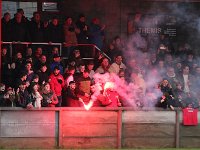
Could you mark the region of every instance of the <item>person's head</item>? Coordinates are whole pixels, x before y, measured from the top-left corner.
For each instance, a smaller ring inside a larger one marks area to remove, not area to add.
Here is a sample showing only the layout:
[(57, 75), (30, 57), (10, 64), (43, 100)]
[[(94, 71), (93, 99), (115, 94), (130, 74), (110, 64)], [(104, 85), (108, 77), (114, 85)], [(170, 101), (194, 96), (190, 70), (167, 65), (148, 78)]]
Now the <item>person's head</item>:
[(165, 66), (164, 60), (159, 60), (158, 63), (158, 67), (160, 68), (164, 68)]
[(11, 17), (10, 13), (6, 12), (5, 14), (4, 12), (4, 19), (6, 22), (10, 21)]
[(31, 88), (31, 90), (33, 93), (38, 91), (39, 89), (39, 85), (36, 83), (32, 83)]
[(40, 67), (41, 72), (43, 72), (43, 73), (47, 71), (47, 66), (44, 64), (43, 63)]
[(19, 51), (16, 55), (16, 59), (22, 59), (22, 55)]
[(24, 91), (26, 88), (26, 82), (24, 81), (20, 83), (19, 88), (20, 91)]
[(169, 81), (167, 79), (163, 79), (161, 83), (161, 84), (163, 87), (167, 87), (169, 85)]
[(190, 50), (187, 54), (187, 58), (188, 60), (192, 60), (194, 57), (194, 53), (191, 51)]
[(117, 45), (121, 44), (121, 38), (118, 36), (117, 35), (114, 39), (114, 43)]
[(32, 81), (36, 83), (40, 82), (39, 81), (39, 77), (36, 73), (33, 77)]
[(74, 53), (74, 57), (76, 58), (80, 57), (80, 50), (76, 49), (72, 52)]
[(60, 70), (58, 66), (55, 66), (53, 72), (55, 76), (59, 75), (60, 74)]
[(82, 14), (80, 14), (79, 17), (80, 22), (85, 22), (85, 20), (86, 20), (84, 15)]
[(17, 9), (17, 12), (20, 13), (21, 13), (22, 16), (24, 16), (24, 10), (21, 8)]
[(21, 23), (22, 19), (22, 17), (21, 13), (16, 13), (15, 15), (15, 19), (17, 23)]
[(87, 69), (85, 69), (83, 73), (83, 77), (86, 78), (90, 77), (89, 76), (89, 70)]
[(25, 66), (26, 70), (29, 71), (32, 69), (32, 63), (31, 62), (27, 62)]
[(115, 59), (115, 63), (119, 65), (122, 63), (122, 59), (123, 61), (122, 55), (116, 55)]
[(43, 51), (42, 48), (43, 47), (37, 47), (36, 51), (35, 52), (36, 55), (41, 56)]
[(182, 63), (181, 62), (177, 62), (176, 65), (176, 66), (177, 69), (181, 69), (182, 67)]
[(168, 62), (172, 62), (173, 60), (173, 59), (172, 55), (168, 53), (168, 54), (165, 55), (165, 61)]
[(46, 56), (45, 55), (41, 55), (40, 58), (40, 62), (42, 63), (46, 63)]
[(174, 76), (175, 74), (175, 72), (174, 67), (170, 66), (168, 67), (167, 68), (167, 75), (170, 76)]
[(41, 16), (39, 12), (34, 12), (33, 15), (33, 19), (37, 22), (39, 22), (41, 20)]
[(51, 89), (50, 90), (50, 85), (48, 82), (44, 83), (43, 88), (43, 89), (45, 92), (49, 92)]
[(78, 68), (80, 73), (83, 73), (85, 70), (85, 65), (84, 64), (80, 64), (79, 68)]
[(53, 56), (55, 54), (59, 54), (59, 50), (58, 47), (53, 47), (52, 52)]
[(30, 62), (33, 63), (33, 60), (31, 56), (27, 56), (25, 60), (26, 62)]
[(103, 68), (107, 68), (109, 66), (109, 62), (108, 58), (104, 58), (106, 57), (102, 58), (101, 65)]
[(118, 75), (120, 78), (123, 77), (125, 77), (125, 73), (124, 69), (120, 69)]
[(93, 70), (94, 66), (94, 62), (92, 61), (91, 61), (87, 64), (87, 68), (89, 71)]
[(5, 56), (7, 53), (7, 48), (6, 47), (2, 47), (2, 56)]
[(184, 75), (188, 75), (189, 74), (190, 68), (188, 65), (184, 65), (182, 69), (182, 71)]
[(67, 25), (71, 25), (72, 23), (72, 18), (71, 17), (67, 17), (65, 21), (65, 22)]
[(183, 87), (181, 83), (179, 82), (177, 82), (176, 85), (176, 89), (181, 90), (182, 90), (182, 86)]
[(75, 72), (75, 67), (73, 66), (69, 66), (67, 72), (73, 75)]
[(27, 56), (31, 56), (32, 54), (32, 48), (30, 47), (29, 46), (26, 50), (26, 54)]
[(61, 60), (60, 56), (57, 54), (56, 53), (53, 57), (54, 62), (60, 62)]
[(5, 84), (1, 83), (0, 84), (0, 92), (4, 92), (5, 90)]
[(19, 77), (21, 77), (19, 78), (23, 81), (26, 81), (27, 77), (27, 73), (25, 72), (21, 72)]
[(60, 23), (59, 22), (58, 18), (53, 18), (52, 20), (52, 24), (55, 26), (56, 26)]
[(70, 81), (69, 84), (69, 86), (71, 90), (75, 90), (76, 86), (76, 85), (75, 81)]
[(13, 95), (14, 94), (13, 89), (12, 87), (8, 87), (6, 90), (7, 92), (6, 93), (10, 95)]

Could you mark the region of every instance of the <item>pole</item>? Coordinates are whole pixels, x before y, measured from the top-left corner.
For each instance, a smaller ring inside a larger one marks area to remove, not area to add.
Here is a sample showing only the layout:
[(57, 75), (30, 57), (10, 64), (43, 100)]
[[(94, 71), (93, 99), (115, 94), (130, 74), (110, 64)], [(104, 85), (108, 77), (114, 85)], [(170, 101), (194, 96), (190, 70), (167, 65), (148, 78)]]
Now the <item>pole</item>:
[(117, 118), (118, 116), (117, 121), (117, 149), (121, 149), (122, 145), (122, 110), (118, 110), (118, 114)]
[(180, 147), (180, 120), (179, 122), (180, 118), (179, 120), (180, 110), (176, 110), (176, 125), (175, 129), (176, 129), (175, 137), (175, 141), (176, 145), (175, 144), (176, 148), (178, 148)]
[[(0, 43), (1, 41), (0, 50), (0, 83), (2, 80), (2, 61), (1, 57), (2, 53), (1, 55), (2, 50), (1, 52), (2, 42), (2, 26), (1, 17), (0, 20)], [(0, 0), (0, 7), (1, 9), (0, 10), (2, 10), (2, 1)], [(0, 16), (2, 16), (2, 11), (0, 11)]]

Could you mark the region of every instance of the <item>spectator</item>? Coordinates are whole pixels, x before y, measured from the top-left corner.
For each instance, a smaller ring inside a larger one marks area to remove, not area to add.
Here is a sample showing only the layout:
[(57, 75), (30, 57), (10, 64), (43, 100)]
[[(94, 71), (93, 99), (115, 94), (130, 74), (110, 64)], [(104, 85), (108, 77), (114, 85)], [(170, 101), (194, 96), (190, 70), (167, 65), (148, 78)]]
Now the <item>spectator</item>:
[(17, 99), (16, 102), (17, 100), (16, 105), (17, 107), (21, 107), (26, 108), (29, 103), (30, 103), (30, 99), (29, 94), (26, 87), (27, 87), (26, 84), (27, 83), (23, 81), (23, 83), (22, 81), (19, 85), (19, 87), (16, 91), (16, 95)]
[(41, 17), (39, 12), (34, 12), (33, 15), (32, 19), (31, 19), (29, 27), (31, 39), (32, 42), (43, 42), (45, 41), (44, 37), (45, 39), (45, 32), (47, 25), (48, 24), (45, 24), (42, 20), (41, 22)]
[(182, 72), (178, 77), (179, 82), (180, 81), (183, 86), (184, 92), (187, 93), (191, 92), (193, 84), (195, 83), (193, 83), (194, 81), (194, 76), (190, 74), (190, 70), (189, 66), (185, 65), (184, 67), (183, 65)]
[(80, 31), (75, 25), (73, 22), (71, 17), (67, 17), (64, 24), (64, 29), (65, 43), (69, 45), (75, 45), (77, 44), (77, 40), (76, 33), (80, 33)]
[(107, 73), (110, 67), (109, 60), (106, 58), (102, 58), (101, 63), (101, 65), (96, 69), (95, 73), (99, 73), (102, 74)]
[(3, 83), (8, 85), (11, 86), (12, 82), (12, 72), (10, 67), (10, 63), (11, 61), (9, 57), (7, 52), (7, 48), (6, 47), (2, 47), (1, 57), (2, 65), (1, 63), (2, 67), (2, 81)]
[(76, 67), (80, 66), (79, 65), (84, 63), (84, 61), (83, 60), (79, 49), (75, 49), (73, 52), (72, 56), (69, 58), (69, 62), (73, 62), (72, 61), (74, 62)]
[(177, 84), (179, 81), (178, 82), (178, 77), (176, 73), (175, 74), (175, 70), (173, 66), (169, 66), (168, 68), (167, 66), (167, 69), (165, 77), (169, 82), (171, 85), (173, 90), (175, 90), (177, 86)]
[(47, 81), (46, 84), (45, 82), (42, 88), (42, 98), (43, 96), (42, 103), (42, 107), (55, 107), (56, 104), (58, 104), (58, 99), (54, 92), (50, 89), (50, 85)]
[(48, 82), (49, 78), (49, 73), (47, 72), (47, 68), (46, 64), (41, 64), (40, 68), (37, 73), (39, 77), (39, 85), (41, 85), (47, 82)]
[(61, 57), (59, 55), (55, 54), (53, 58), (53, 62), (50, 64), (50, 68), (51, 72), (55, 70), (54, 69), (56, 66), (59, 67), (59, 73), (63, 75), (64, 70), (62, 69), (64, 68), (61, 62)]
[(26, 53), (25, 58), (29, 57), (33, 57), (32, 52), (32, 48), (31, 47), (27, 47), (26, 49)]
[(58, 99), (58, 104), (55, 106), (60, 107), (61, 107), (62, 101), (62, 89), (64, 86), (64, 79), (62, 75), (60, 73), (60, 68), (57, 66), (55, 66), (53, 70), (53, 73), (50, 75), (49, 80), (50, 85), (51, 89), (56, 95)]
[(30, 37), (27, 25), (22, 21), (22, 17), (21, 13), (16, 13), (14, 19), (11, 20), (11, 41), (15, 41), (28, 42), (30, 41)]
[(26, 81), (30, 83), (31, 83), (32, 80), (34, 75), (34, 72), (32, 68), (32, 63), (30, 62), (26, 62), (25, 66), (25, 70), (27, 74), (27, 78)]
[(36, 83), (32, 83), (30, 89), (31, 93), (30, 91), (30, 99), (31, 101), (29, 103), (29, 107), (31, 105), (36, 108), (41, 108), (41, 103), (43, 98), (39, 91), (39, 85)]
[(113, 73), (118, 74), (120, 69), (126, 70), (126, 66), (124, 65), (122, 61), (123, 59), (121, 54), (117, 54), (119, 55), (116, 55), (115, 60), (115, 62), (111, 64), (111, 65), (108, 71), (111, 73)]
[[(108, 102), (106, 106), (107, 107), (121, 107), (122, 105), (122, 103), (120, 101), (119, 95), (115, 89), (114, 88), (114, 83), (110, 82), (109, 85), (109, 87), (108, 88), (104, 88), (104, 90), (103, 94), (105, 97), (107, 102)], [(103, 86), (106, 87), (106, 86), (107, 85)]]
[(77, 68), (75, 74), (74, 75), (74, 79), (75, 81), (82, 76), (84, 71), (85, 71), (85, 64), (80, 64)]
[(69, 66), (66, 71), (65, 76), (64, 74), (65, 84), (65, 89), (68, 87), (70, 82), (73, 81), (74, 81), (74, 79), (75, 67), (73, 66)]
[(95, 73), (93, 69), (94, 67), (94, 62), (93, 61), (89, 61), (87, 65), (87, 68), (85, 68), (89, 70), (89, 76), (92, 80)]
[(27, 74), (26, 72), (21, 72), (19, 78), (16, 80), (15, 85), (15, 92), (19, 87), (24, 81), (26, 84)]
[(76, 80), (78, 91), (78, 95), (81, 99), (82, 97), (83, 102), (87, 104), (88, 102), (89, 104), (90, 98), (90, 90), (91, 80), (89, 76), (89, 70), (84, 70), (81, 76)]
[(76, 23), (77, 28), (80, 30), (80, 33), (77, 34), (77, 39), (79, 44), (87, 44), (88, 42), (88, 25), (86, 23), (86, 19), (84, 15), (82, 14), (80, 14), (79, 17), (78, 21)]
[(63, 41), (64, 36), (63, 33), (62, 27), (60, 26), (58, 18), (54, 17), (51, 22), (48, 26), (46, 30), (46, 39), (45, 39), (46, 41), (52, 43), (50, 42), (57, 43), (62, 43)]
[(89, 40), (91, 44), (95, 44), (98, 48), (102, 49), (103, 48), (104, 34), (105, 25), (100, 26), (102, 25), (100, 25), (100, 20), (97, 18), (93, 18), (90, 26), (89, 33)]
[(159, 100), (156, 106), (159, 107), (166, 108), (164, 109), (169, 108), (171, 108), (169, 109), (174, 110), (175, 104), (174, 94), (172, 90), (172, 88), (170, 84), (167, 79), (163, 79), (160, 86), (161, 91), (163, 94), (161, 98)]
[(11, 41), (11, 23), (10, 19), (11, 19), (10, 13), (6, 12), (1, 20), (2, 24), (1, 28), (2, 32), (2, 41), (7, 42)]
[(21, 8), (19, 8), (18, 10), (17, 8), (17, 13), (20, 13), (22, 16), (22, 22), (26, 23), (27, 25), (29, 22), (29, 21), (27, 17), (25, 17), (24, 12), (25, 11)]
[(67, 89), (65, 94), (66, 94), (64, 102), (65, 102), (64, 106), (75, 107), (80, 107), (81, 105), (81, 103), (79, 103), (84, 101), (79, 97), (78, 96), (77, 90), (76, 89), (76, 85), (75, 81), (71, 81), (70, 80), (69, 85)]

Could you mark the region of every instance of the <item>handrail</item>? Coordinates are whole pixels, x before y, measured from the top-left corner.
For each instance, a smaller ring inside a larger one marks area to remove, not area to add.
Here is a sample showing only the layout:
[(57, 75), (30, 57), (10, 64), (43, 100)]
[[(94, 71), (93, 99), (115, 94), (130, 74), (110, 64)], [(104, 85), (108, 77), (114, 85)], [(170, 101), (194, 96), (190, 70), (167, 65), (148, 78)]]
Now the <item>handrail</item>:
[(0, 43), (5, 44), (17, 44), (32, 45), (30, 44), (37, 45), (56, 45), (60, 46), (60, 47), (60, 51), (62, 48), (61, 48), (62, 46), (66, 47), (77, 46), (91, 46), (98, 50), (102, 54), (111, 61), (111, 58), (98, 47), (94, 44), (73, 44), (59, 43), (49, 43), (51, 42), (47, 43), (43, 42), (39, 43), (33, 42), (21, 42), (19, 41), (15, 42), (17, 41), (9, 42), (3, 42), (3, 41)]
[(96, 49), (107, 58), (111, 61), (111, 58), (98, 47), (94, 44), (65, 44), (65, 43), (63, 44), (67, 47), (74, 46), (92, 46)]

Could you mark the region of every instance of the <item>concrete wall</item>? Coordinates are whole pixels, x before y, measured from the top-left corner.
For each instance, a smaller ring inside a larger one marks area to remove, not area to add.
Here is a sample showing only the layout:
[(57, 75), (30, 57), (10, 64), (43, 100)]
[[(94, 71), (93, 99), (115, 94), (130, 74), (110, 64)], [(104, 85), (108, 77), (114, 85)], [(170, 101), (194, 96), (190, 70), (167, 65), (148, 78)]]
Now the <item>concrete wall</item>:
[(182, 114), (178, 111), (149, 110), (141, 111), (135, 111), (131, 108), (92, 108), (91, 110), (87, 111), (81, 108), (46, 108), (30, 110), (26, 110), (19, 108), (0, 108), (0, 148), (43, 148), (47, 149), (58, 148), (94, 148), (92, 149), (101, 148), (157, 148), (188, 147), (200, 147), (199, 139), (200, 137), (200, 125), (196, 126), (182, 126)]

